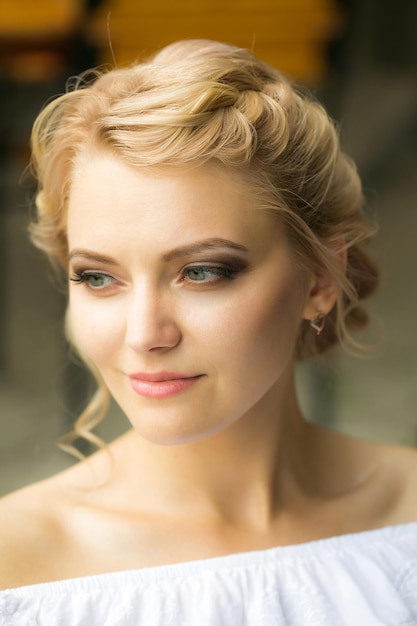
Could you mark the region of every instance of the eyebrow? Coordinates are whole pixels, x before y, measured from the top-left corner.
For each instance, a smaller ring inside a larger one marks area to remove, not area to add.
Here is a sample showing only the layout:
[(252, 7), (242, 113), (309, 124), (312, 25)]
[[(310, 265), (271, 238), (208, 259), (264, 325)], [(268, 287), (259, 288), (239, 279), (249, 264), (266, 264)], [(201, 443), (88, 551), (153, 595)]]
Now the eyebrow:
[(102, 263), (108, 265), (113, 265), (117, 262), (111, 257), (97, 253), (84, 249), (78, 248), (74, 248), (68, 255), (68, 261), (75, 257), (79, 257), (87, 260)]
[(164, 255), (163, 260), (167, 262), (175, 259), (181, 257), (196, 253), (203, 252), (207, 250), (212, 250), (218, 248), (226, 248), (240, 251), (241, 252), (248, 252), (248, 248), (247, 248), (241, 244), (225, 239), (219, 238), (210, 238), (176, 248)]
[[(178, 247), (170, 251), (163, 255), (164, 262), (168, 262), (184, 256), (218, 248), (226, 248), (246, 253), (250, 250), (243, 245), (223, 238), (210, 238), (190, 244)], [(79, 248), (75, 248), (68, 254), (68, 262), (75, 257), (80, 257), (87, 260), (101, 263), (107, 265), (113, 265), (117, 263), (113, 258), (90, 250)]]

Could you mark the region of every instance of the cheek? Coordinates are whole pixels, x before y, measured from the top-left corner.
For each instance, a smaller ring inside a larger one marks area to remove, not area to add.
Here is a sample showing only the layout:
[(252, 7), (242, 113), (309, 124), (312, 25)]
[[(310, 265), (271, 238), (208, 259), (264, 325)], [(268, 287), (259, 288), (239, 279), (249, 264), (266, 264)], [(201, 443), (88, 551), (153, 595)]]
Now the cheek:
[(69, 338), (82, 356), (93, 363), (99, 368), (108, 356), (117, 349), (123, 334), (123, 330), (121, 322), (121, 316), (117, 314), (117, 310), (115, 306), (110, 305), (110, 300), (105, 307), (100, 301), (95, 306), (79, 297), (70, 298), (68, 313), (68, 320)]
[(230, 301), (218, 315), (212, 317), (212, 324), (200, 347), (199, 354), (206, 358), (215, 373), (216, 386), (212, 398), (214, 408), (219, 400), (224, 415), (228, 415), (229, 423), (246, 413), (271, 391), (280, 379), (286, 380), (285, 375), (289, 373), (292, 365), (303, 305), (302, 294), (291, 286), (279, 285), (272, 291), (255, 289), (243, 299)]
[(240, 297), (230, 300), (222, 309), (212, 313), (201, 326), (202, 330), (200, 337), (211, 355), (216, 366), (229, 365), (233, 362), (236, 373), (243, 371), (247, 377), (248, 366), (252, 373), (258, 370), (264, 371), (265, 367), (278, 369), (292, 358), (297, 340), (303, 307), (303, 294), (301, 289), (294, 284), (277, 286), (276, 290), (260, 289), (259, 285), (253, 291), (246, 293), (244, 298)]

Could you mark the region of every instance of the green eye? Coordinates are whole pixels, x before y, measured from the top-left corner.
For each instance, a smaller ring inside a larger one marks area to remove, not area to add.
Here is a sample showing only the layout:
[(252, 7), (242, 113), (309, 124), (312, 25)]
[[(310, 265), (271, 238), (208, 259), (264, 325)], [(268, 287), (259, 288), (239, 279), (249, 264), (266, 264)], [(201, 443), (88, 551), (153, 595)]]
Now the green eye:
[(98, 289), (98, 288), (102, 288), (111, 284), (112, 283), (112, 279), (110, 277), (103, 274), (90, 274), (86, 276), (86, 279), (90, 287)]
[(192, 281), (199, 282), (201, 282), (207, 279), (207, 274), (209, 274), (213, 275), (214, 271), (208, 272), (208, 270), (204, 268), (192, 268), (188, 270), (187, 271), (187, 278)]
[(216, 283), (225, 280), (232, 280), (238, 271), (231, 268), (220, 266), (202, 266), (196, 266), (185, 268), (182, 274), (184, 280), (190, 283)]
[(89, 272), (87, 271), (75, 271), (73, 276), (70, 277), (70, 281), (76, 283), (81, 284), (85, 284), (89, 288), (93, 290), (99, 290), (113, 285), (115, 281), (114, 278), (106, 274)]

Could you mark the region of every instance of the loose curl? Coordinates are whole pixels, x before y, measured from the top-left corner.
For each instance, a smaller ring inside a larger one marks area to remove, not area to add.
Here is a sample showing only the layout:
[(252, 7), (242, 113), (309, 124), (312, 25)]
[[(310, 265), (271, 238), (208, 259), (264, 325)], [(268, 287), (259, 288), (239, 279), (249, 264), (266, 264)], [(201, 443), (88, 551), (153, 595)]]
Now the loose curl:
[[(66, 212), (73, 168), (79, 154), (88, 145), (111, 152), (134, 167), (182, 167), (214, 162), (242, 172), (244, 180), (256, 199), (256, 206), (277, 213), (284, 221), (298, 261), (303, 268), (315, 271), (321, 267), (339, 288), (338, 303), (328, 317), (324, 331), (317, 336), (306, 321), (302, 322), (296, 354), (301, 360), (319, 354), (338, 343), (356, 345), (350, 332), (367, 324), (367, 314), (359, 302), (374, 292), (378, 282), (378, 269), (363, 248), (373, 231), (364, 219), (361, 184), (354, 165), (341, 150), (336, 128), (321, 105), (308, 96), (296, 90), (284, 76), (243, 49), (211, 41), (191, 40), (169, 45), (148, 61), (125, 68), (81, 77), (70, 85), (67, 93), (50, 102), (35, 121), (32, 135), (33, 169), (40, 183), (36, 197), (37, 219), (31, 226), (33, 242), (66, 270), (67, 265)], [(86, 428), (103, 404), (96, 399), (96, 407), (87, 408), (74, 430), (85, 436)], [(340, 268), (340, 252), (348, 253), (346, 272)]]

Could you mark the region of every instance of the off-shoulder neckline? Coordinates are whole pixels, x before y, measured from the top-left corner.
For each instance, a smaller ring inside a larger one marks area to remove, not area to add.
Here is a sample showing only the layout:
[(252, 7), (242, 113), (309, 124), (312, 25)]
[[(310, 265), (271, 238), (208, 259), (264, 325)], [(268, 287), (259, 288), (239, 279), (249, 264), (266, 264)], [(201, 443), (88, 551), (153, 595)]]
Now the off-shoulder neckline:
[(417, 534), (417, 521), (367, 530), (332, 536), (301, 543), (240, 552), (182, 562), (82, 576), (55, 581), (22, 586), (4, 590), (0, 593), (11, 592), (16, 596), (32, 596), (44, 593), (51, 594), (79, 591), (88, 592), (143, 583), (161, 582), (193, 576), (206, 572), (220, 571), (267, 565), (269, 563), (279, 563), (284, 566), (288, 563), (305, 563), (314, 559), (321, 559), (339, 554), (361, 550), (368, 551), (382, 543), (393, 542), (400, 538), (406, 542), (408, 537)]

